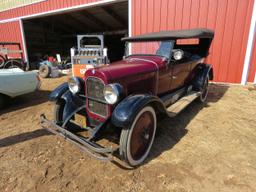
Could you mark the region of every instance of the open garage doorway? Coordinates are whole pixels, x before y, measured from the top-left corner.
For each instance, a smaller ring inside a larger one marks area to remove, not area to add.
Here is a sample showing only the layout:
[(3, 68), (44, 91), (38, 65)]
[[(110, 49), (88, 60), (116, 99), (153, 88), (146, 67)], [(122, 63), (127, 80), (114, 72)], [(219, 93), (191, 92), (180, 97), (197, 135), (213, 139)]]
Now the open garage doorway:
[(121, 42), (121, 38), (128, 35), (128, 1), (119, 1), (114, 3), (98, 6), (91, 7), (84, 9), (72, 11), (36, 18), (23, 20), (23, 25), (29, 62), (32, 69), (37, 67), (38, 61), (44, 59), (45, 56), (56, 56), (56, 54), (60, 54), (64, 58), (70, 57), (70, 48), (77, 46), (77, 35), (104, 35), (104, 45), (108, 50), (108, 55), (110, 62), (114, 62), (123, 58), (125, 48), (125, 44)]

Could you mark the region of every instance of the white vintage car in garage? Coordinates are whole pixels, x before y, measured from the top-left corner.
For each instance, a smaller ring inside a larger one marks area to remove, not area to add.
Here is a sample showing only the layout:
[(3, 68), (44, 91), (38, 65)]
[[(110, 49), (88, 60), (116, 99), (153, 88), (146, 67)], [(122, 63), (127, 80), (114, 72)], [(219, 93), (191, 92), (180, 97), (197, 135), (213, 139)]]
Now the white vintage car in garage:
[(40, 85), (40, 80), (36, 71), (25, 72), (22, 70), (18, 68), (14, 68), (10, 69), (1, 69), (0, 72), (0, 110), (6, 103), (6, 99), (11, 98), (12, 98), (25, 94), (33, 92), (38, 89), (39, 89)]

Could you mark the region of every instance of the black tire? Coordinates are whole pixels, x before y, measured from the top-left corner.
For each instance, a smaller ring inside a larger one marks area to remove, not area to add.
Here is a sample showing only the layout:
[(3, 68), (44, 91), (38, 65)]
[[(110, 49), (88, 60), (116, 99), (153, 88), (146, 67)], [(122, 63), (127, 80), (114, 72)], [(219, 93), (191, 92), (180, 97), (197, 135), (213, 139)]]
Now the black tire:
[(201, 93), (197, 100), (202, 103), (205, 103), (206, 102), (209, 90), (209, 76), (207, 76), (204, 82), (203, 86), (201, 90)]
[(24, 70), (23, 67), (23, 66), (20, 61), (16, 60), (9, 60), (5, 63), (4, 68), (9, 69), (15, 68), (19, 68), (23, 70)]
[(48, 78), (49, 77), (51, 72), (51, 68), (49, 66), (45, 65), (41, 65), (39, 68), (39, 76), (43, 78)]
[(0, 109), (4, 108), (6, 106), (7, 98), (5, 95), (0, 94)]
[(62, 126), (63, 122), (63, 112), (65, 104), (65, 102), (61, 100), (59, 101), (57, 101), (54, 107), (54, 113), (53, 111), (54, 115), (54, 120), (57, 125)]
[(133, 167), (139, 166), (139, 165), (143, 164), (149, 153), (153, 143), (155, 135), (156, 129), (156, 114), (154, 109), (150, 106), (146, 106), (137, 114), (132, 125), (128, 128), (123, 128), (121, 132), (120, 140), (119, 145), (120, 145), (119, 150), (120, 155), (123, 160), (129, 165)]

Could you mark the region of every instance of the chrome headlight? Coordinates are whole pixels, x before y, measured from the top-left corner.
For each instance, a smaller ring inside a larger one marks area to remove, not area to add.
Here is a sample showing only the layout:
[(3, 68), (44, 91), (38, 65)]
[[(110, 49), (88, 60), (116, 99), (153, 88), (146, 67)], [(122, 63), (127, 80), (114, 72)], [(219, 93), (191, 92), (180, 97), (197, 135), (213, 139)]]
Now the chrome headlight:
[(78, 93), (80, 91), (81, 87), (80, 83), (78, 79), (79, 78), (73, 77), (71, 77), (68, 81), (69, 90), (74, 94)]
[(108, 104), (115, 104), (120, 98), (121, 92), (122, 94), (122, 89), (121, 85), (117, 84), (108, 84), (110, 85), (106, 85), (103, 92), (104, 93), (104, 97)]
[(176, 49), (178, 50), (174, 50), (173, 57), (176, 61), (181, 60), (184, 56), (184, 52), (180, 49)]

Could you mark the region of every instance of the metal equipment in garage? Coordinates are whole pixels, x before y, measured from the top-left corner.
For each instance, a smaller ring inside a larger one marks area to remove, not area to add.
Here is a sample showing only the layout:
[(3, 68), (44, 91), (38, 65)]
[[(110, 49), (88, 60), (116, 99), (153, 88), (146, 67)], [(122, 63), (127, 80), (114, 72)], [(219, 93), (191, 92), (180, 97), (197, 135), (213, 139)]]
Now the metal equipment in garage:
[(24, 61), (24, 58), (22, 49), (20, 43), (12, 42), (0, 42), (0, 69), (3, 68), (7, 68), (5, 69), (12, 68), (19, 68), (25, 70), (29, 69), (28, 68), (27, 65)]
[(103, 35), (78, 35), (77, 38), (77, 49), (73, 48), (71, 48), (71, 54), (72, 66), (73, 76), (82, 77), (83, 77), (86, 70), (90, 68), (93, 68), (97, 66), (103, 65), (108, 63), (107, 53), (107, 49), (105, 48), (104, 47), (104, 39)]

